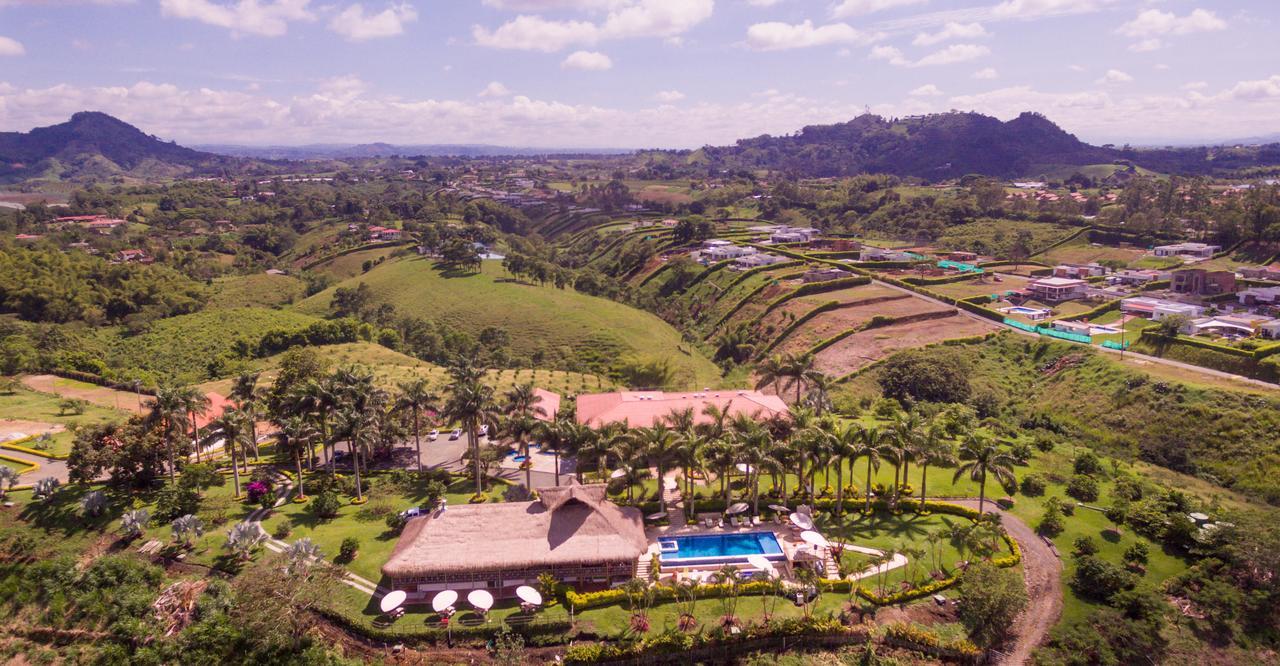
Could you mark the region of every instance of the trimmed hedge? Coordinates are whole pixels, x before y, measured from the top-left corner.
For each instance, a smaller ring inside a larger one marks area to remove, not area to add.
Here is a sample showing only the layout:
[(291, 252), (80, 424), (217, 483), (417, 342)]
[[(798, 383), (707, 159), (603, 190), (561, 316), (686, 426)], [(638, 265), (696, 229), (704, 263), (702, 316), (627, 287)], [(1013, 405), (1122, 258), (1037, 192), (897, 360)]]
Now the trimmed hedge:
[(724, 289), (726, 293), (734, 287), (753, 275), (761, 272), (783, 268), (789, 268), (803, 265), (802, 261), (786, 261), (770, 265), (756, 267), (743, 271), (732, 281)]
[(767, 305), (761, 317), (766, 315), (787, 301), (798, 297), (831, 291), (835, 291), (850, 287), (867, 285), (871, 282), (870, 278), (863, 276), (853, 276), (827, 281), (803, 284), (790, 292), (779, 297)]
[(708, 267), (692, 279), (679, 293), (685, 293), (699, 284), (711, 275), (732, 265), (734, 260), (725, 260), (716, 263)]
[(0, 443), (0, 449), (6, 449), (48, 459), (57, 460), (67, 460), (69, 456), (29, 448), (23, 445), (37, 439), (39, 435), (30, 435), (19, 439), (6, 442)]
[[(719, 653), (737, 644), (759, 641), (763, 639), (799, 637), (819, 637), (823, 636), (843, 638), (867, 636), (865, 632), (846, 626), (833, 616), (822, 617), (778, 619), (767, 624), (752, 624), (745, 626), (739, 634), (727, 634), (718, 630), (708, 633), (687, 633), (671, 630), (648, 636), (641, 640), (628, 643), (586, 643), (571, 646), (564, 655), (565, 664), (588, 664), (606, 662), (637, 662), (648, 656), (672, 656), (674, 661), (683, 661), (677, 656), (693, 651), (720, 648)], [(716, 654), (720, 658), (726, 655)]]
[(983, 273), (973, 273), (971, 272), (933, 278), (907, 277), (903, 281), (914, 285), (921, 286), (947, 284), (972, 280), (983, 276)]
[(310, 270), (319, 265), (337, 258), (358, 252), (413, 244), (413, 241), (386, 241), (375, 243), (367, 244), (339, 251), (322, 257), (312, 261), (304, 265), (301, 270)]

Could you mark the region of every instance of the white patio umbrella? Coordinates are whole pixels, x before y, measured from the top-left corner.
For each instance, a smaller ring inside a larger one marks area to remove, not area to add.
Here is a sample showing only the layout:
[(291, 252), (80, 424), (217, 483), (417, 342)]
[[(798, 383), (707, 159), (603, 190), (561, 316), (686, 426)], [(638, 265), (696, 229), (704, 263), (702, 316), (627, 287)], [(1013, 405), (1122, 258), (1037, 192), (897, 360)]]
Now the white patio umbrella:
[(452, 590), (443, 590), (435, 595), (432, 602), (433, 611), (438, 613), (444, 611), (455, 604), (459, 596), (457, 592)]
[(472, 606), (482, 611), (487, 611), (492, 607), (494, 600), (492, 594), (485, 590), (477, 589), (469, 593), (467, 599)]
[(535, 588), (528, 586), (521, 586), (516, 589), (516, 594), (518, 598), (527, 603), (534, 605), (541, 605), (543, 601), (542, 596)]
[(618, 479), (624, 477), (627, 473), (627, 469), (620, 468), (613, 471), (610, 475), (610, 479)]
[(830, 547), (830, 544), (826, 538), (818, 532), (810, 530), (806, 530), (800, 534), (800, 538), (807, 543), (820, 548), (826, 548)]
[(666, 517), (669, 514), (666, 512), (656, 512), (658, 513), (651, 514), (645, 517), (649, 520), (658, 520)]
[(748, 504), (743, 502), (739, 502), (732, 505), (727, 509), (726, 514), (736, 514), (744, 512), (749, 508)]
[(393, 590), (385, 595), (380, 602), (380, 608), (383, 613), (388, 613), (400, 607), (407, 598), (407, 593), (402, 590)]
[(762, 570), (772, 570), (775, 566), (766, 558), (760, 554), (752, 554), (747, 557), (748, 564), (757, 569)]
[(735, 466), (737, 470), (742, 473), (747, 474), (751, 473), (753, 470), (752, 466), (745, 463), (739, 463)]
[(804, 530), (810, 530), (814, 529), (814, 525), (810, 516), (799, 512), (790, 514), (789, 518), (792, 523)]
[(779, 513), (789, 513), (791, 510), (787, 507), (783, 505), (775, 504), (771, 504), (767, 507)]

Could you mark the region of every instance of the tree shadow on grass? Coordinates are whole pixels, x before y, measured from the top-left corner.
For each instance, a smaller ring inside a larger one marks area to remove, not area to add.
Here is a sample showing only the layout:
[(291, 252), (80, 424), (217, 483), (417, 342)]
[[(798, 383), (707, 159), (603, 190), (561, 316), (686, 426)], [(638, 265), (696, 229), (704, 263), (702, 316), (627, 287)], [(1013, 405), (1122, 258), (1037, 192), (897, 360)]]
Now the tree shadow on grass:
[(101, 513), (95, 516), (84, 515), (80, 502), (89, 492), (100, 489), (76, 485), (62, 487), (50, 497), (39, 500), (32, 499), (22, 510), (19, 516), (25, 521), (34, 526), (47, 531), (60, 533), (64, 536), (72, 536), (87, 532), (102, 532), (109, 528), (132, 503), (132, 495), (106, 491), (107, 502)]

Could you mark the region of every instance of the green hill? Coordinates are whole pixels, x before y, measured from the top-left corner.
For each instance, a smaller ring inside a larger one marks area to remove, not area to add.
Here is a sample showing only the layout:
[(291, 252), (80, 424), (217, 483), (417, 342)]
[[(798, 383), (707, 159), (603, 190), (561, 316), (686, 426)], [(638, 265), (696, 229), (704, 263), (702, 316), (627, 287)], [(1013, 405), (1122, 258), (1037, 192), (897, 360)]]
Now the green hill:
[(221, 309), (251, 307), (274, 307), (288, 304), (303, 297), (307, 285), (300, 279), (285, 275), (272, 275), (264, 273), (226, 277), (214, 280), (213, 284), (214, 292), (205, 306), (210, 309)]
[(680, 333), (654, 315), (605, 299), (585, 295), (578, 292), (514, 282), (496, 261), (486, 261), (480, 274), (447, 276), (435, 268), (432, 261), (415, 257), (389, 260), (365, 274), (345, 281), (296, 305), (298, 311), (317, 316), (327, 315), (335, 288), (368, 284), (379, 303), (391, 303), (399, 313), (443, 321), (474, 336), (488, 326), (505, 329), (510, 337), (510, 348), (513, 356), (542, 366), (598, 372), (614, 368), (623, 360), (667, 361), (674, 371), (676, 383), (682, 386), (712, 386), (719, 382), (719, 371), (711, 362), (681, 342)]
[(235, 351), (237, 341), (256, 344), (266, 332), (277, 330), (300, 330), (317, 320), (313, 317), (291, 311), (260, 308), (207, 309), (201, 312), (158, 320), (149, 324), (145, 331), (131, 335), (120, 327), (99, 329), (95, 332), (109, 366), (127, 376), (137, 376), (146, 380), (170, 379), (182, 383), (191, 383), (224, 376), (235, 371), (237, 364), (242, 364)]

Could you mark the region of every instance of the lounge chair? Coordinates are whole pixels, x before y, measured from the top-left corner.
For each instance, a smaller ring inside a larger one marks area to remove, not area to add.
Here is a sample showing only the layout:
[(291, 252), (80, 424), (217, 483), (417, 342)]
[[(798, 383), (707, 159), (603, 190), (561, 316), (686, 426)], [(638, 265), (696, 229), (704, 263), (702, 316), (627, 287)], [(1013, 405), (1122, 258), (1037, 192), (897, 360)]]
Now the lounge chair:
[(751, 521), (753, 526), (758, 526), (762, 524), (762, 520), (759, 515), (751, 517)]

